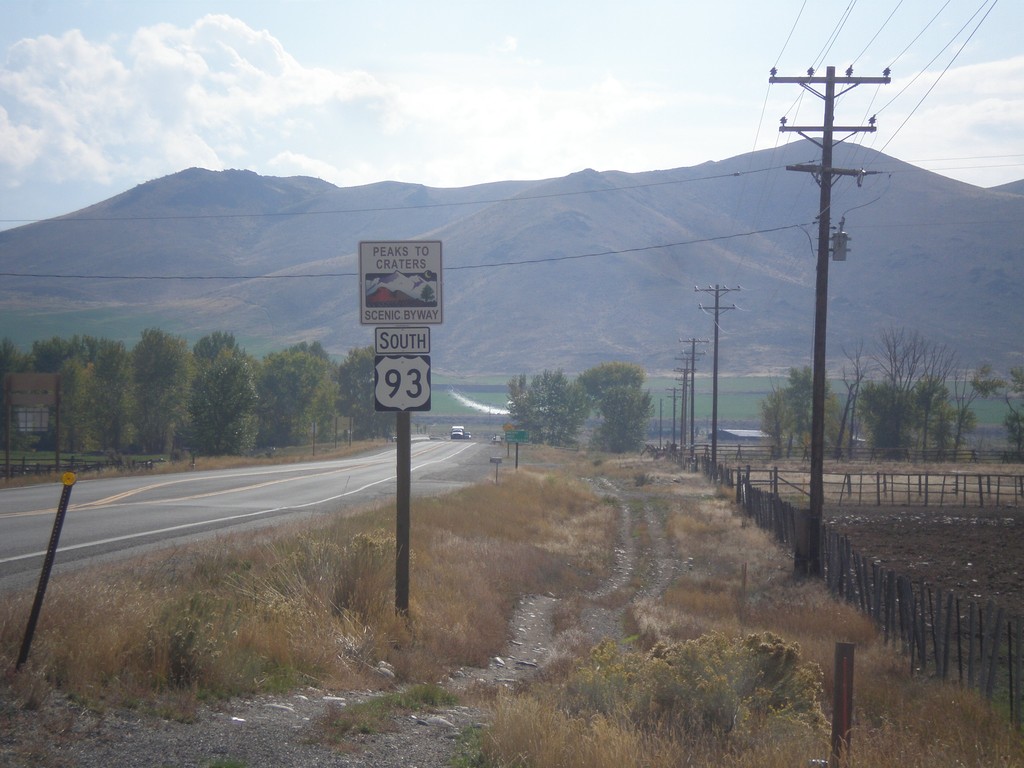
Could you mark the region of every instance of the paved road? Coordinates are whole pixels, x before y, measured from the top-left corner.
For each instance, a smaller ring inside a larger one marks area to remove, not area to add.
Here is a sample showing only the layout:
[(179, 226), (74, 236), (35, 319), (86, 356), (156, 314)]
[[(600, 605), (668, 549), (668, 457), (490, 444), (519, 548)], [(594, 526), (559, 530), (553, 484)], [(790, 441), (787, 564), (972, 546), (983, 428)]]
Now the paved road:
[[(375, 453), (342, 460), (215, 471), (80, 480), (72, 489), (68, 511), (61, 535), (55, 570), (134, 555), (158, 546), (179, 545), (197, 537), (295, 519), (383, 501), (396, 494), (396, 454), (393, 445)], [(28, 586), (36, 582), (52, 530), (62, 486), (48, 485), (0, 490), (0, 590)], [(493, 471), (486, 445), (476, 442), (414, 441), (412, 445), (412, 495), (443, 492), (466, 483), (484, 481)]]

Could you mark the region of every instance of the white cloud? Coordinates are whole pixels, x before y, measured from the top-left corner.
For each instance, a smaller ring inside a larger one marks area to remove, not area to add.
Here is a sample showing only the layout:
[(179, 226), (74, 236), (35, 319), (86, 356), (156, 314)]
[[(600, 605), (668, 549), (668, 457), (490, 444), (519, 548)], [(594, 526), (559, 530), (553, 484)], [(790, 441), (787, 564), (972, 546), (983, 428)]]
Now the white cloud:
[[(387, 177), (449, 186), (503, 178), (550, 176), (596, 164), (613, 148), (630, 144), (617, 134), (647, 116), (652, 127), (665, 98), (637, 91), (612, 77), (597, 77), (582, 91), (521, 83), (520, 75), (536, 68), (515, 59), (459, 58), (448, 63), (451, 76), (438, 75), (427, 81), (419, 72), (395, 73), (390, 84), (356, 68), (339, 72), (301, 65), (272, 35), (225, 15), (208, 15), (186, 28), (163, 23), (141, 28), (119, 50), (108, 43), (87, 41), (80, 32), (20, 42), (12, 59), (20, 64), (0, 71), (0, 89), (18, 108), (1, 128), (13, 140), (0, 147), (0, 165), (23, 172), (31, 168), (53, 176), (84, 177), (107, 182), (157, 176), (195, 164), (210, 168), (249, 167), (258, 171), (311, 173), (338, 183), (363, 183)], [(519, 42), (510, 34), (500, 44), (500, 53), (515, 53)], [(640, 162), (644, 152), (632, 147), (618, 151)]]
[(308, 156), (285, 150), (269, 160), (267, 166), (275, 175), (286, 176), (298, 175), (316, 177), (333, 183), (343, 175), (337, 169), (330, 164)]
[[(20, 172), (30, 166), (39, 156), (46, 139), (42, 130), (34, 127), (12, 123), (9, 117), (7, 110), (0, 106), (0, 144), (3, 161), (16, 172)], [(10, 183), (9, 176), (6, 183)]]
[[(995, 185), (1021, 176), (1021, 137), (1024, 133), (1024, 55), (1004, 60), (951, 68), (939, 79), (940, 72), (930, 72), (903, 93), (880, 116), (891, 136), (884, 152), (910, 162), (982, 185)], [(890, 88), (903, 89), (908, 81), (894, 81)]]
[(82, 174), (102, 179), (109, 178), (113, 167), (103, 148), (122, 140), (121, 118), (132, 107), (124, 94), (127, 72), (108, 46), (91, 44), (76, 30), (57, 38), (45, 36), (32, 40), (23, 40), (11, 48), (7, 66), (0, 70), (0, 93), (6, 94), (7, 118), (13, 141), (0, 146), (0, 162), (23, 170), (39, 163), (45, 173), (59, 179)]
[(518, 48), (518, 40), (515, 36), (507, 35), (497, 47), (497, 52), (505, 54), (514, 53)]
[(442, 83), (416, 88), (404, 88), (397, 98), (389, 130), (407, 140), (413, 134), (426, 145), (418, 181), (430, 184), (467, 184), (506, 178), (545, 178), (595, 165), (613, 155), (620, 158), (634, 150), (643, 152), (642, 141), (628, 137), (636, 123), (657, 124), (657, 113), (669, 105), (667, 99), (655, 93), (637, 91), (612, 77), (604, 77), (585, 89), (572, 91), (532, 87), (490, 87), (483, 83), (471, 86)]
[[(416, 51), (394, 60), (380, 77), (356, 67), (332, 69), (304, 65), (272, 34), (227, 15), (207, 15), (184, 27), (163, 23), (139, 28), (126, 38), (89, 39), (79, 31), (23, 39), (10, 47), (0, 70), (0, 173), (5, 183), (98, 181), (116, 192), (140, 181), (196, 165), (208, 168), (241, 167), (265, 173), (314, 175), (343, 186), (392, 179), (450, 186), (505, 179), (554, 177), (587, 167), (636, 171), (700, 163), (749, 151), (761, 102), (744, 101), (743, 92), (708, 87), (696, 80), (652, 83), (632, 80), (611, 56), (592, 68), (571, 58), (545, 66), (522, 57), (519, 50), (541, 51), (534, 39), (492, 33), (480, 39), (498, 41), (480, 53)], [(1024, 56), (950, 70), (884, 151), (908, 160), (1015, 152), (1024, 128)], [(934, 78), (923, 78), (879, 116), (878, 149), (899, 126)], [(773, 90), (782, 107), (769, 104), (758, 141), (769, 147), (778, 140), (773, 121), (791, 105), (795, 91)], [(901, 83), (881, 88), (874, 109), (899, 92)], [(844, 119), (860, 120), (861, 114), (843, 98)], [(820, 103), (809, 105), (820, 120)]]
[(169, 173), (194, 164), (214, 168), (230, 165), (259, 166), (265, 159), (287, 157), (289, 150), (281, 150), (291, 132), (311, 131), (316, 124), (315, 110), (341, 107), (360, 100), (374, 102), (389, 98), (389, 90), (365, 72), (338, 72), (301, 66), (270, 33), (254, 30), (232, 17), (211, 15), (202, 18), (189, 28), (160, 24), (139, 29), (121, 51), (105, 43), (90, 42), (76, 29), (56, 38), (48, 36), (20, 41), (10, 49), (6, 66), (0, 69), (0, 94), (8, 108), (0, 117), (0, 166), (10, 171), (41, 173), (52, 179), (81, 177), (103, 182)]

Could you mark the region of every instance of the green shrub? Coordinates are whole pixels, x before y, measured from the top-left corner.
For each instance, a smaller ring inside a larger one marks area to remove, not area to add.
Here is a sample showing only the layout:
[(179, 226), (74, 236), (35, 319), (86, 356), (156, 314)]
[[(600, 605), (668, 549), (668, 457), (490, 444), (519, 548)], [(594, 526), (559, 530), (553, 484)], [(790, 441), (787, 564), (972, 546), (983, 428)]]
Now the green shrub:
[(204, 592), (185, 596), (166, 604), (157, 622), (151, 627), (147, 650), (151, 657), (152, 670), (158, 685), (173, 688), (191, 688), (209, 676), (210, 670), (215, 667), (221, 650), (220, 641), (223, 634), (220, 620), (223, 616), (216, 601)]
[(824, 729), (826, 722), (818, 704), (821, 692), (821, 672), (815, 665), (801, 664), (799, 645), (787, 643), (769, 632), (736, 639), (714, 633), (686, 642), (657, 646), (647, 653), (623, 650), (609, 640), (594, 649), (589, 659), (578, 669), (566, 688), (566, 709), (583, 717), (596, 713), (610, 717), (624, 717), (636, 727), (649, 733), (668, 731), (684, 738), (744, 739), (781, 728)]

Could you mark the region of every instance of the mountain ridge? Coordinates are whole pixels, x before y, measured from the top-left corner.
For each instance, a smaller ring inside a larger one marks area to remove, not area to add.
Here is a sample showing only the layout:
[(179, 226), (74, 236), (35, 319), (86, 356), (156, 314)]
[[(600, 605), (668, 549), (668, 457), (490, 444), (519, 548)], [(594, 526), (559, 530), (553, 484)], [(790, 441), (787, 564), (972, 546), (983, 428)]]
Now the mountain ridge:
[[(109, 315), (129, 345), (152, 324), (193, 339), (217, 330), (229, 331), (253, 347), (277, 348), (301, 341), (320, 341), (332, 355), (372, 343), (371, 327), (359, 325), (358, 244), (361, 240), (442, 240), (444, 251), (444, 323), (433, 328), (432, 367), (454, 377), (561, 369), (574, 373), (610, 359), (637, 362), (654, 374), (676, 369), (683, 337), (711, 338), (713, 320), (700, 308), (709, 298), (694, 289), (718, 285), (736, 288), (720, 321), (720, 368), (732, 373), (781, 372), (811, 361), (818, 192), (811, 174), (786, 172), (787, 165), (815, 160), (818, 149), (808, 141), (785, 146), (685, 168), (632, 172), (585, 170), (557, 178), (500, 182), (448, 189), (389, 181), (344, 189), (310, 177), (265, 177), (246, 170), (211, 171), (194, 168), (151, 181), (72, 214), (0, 232), (0, 260), (7, 275), (0, 284), (0, 314), (22, 342), (48, 335), (66, 315), (69, 332), (109, 336), (101, 322), (91, 331), (88, 314)], [(841, 368), (844, 351), (863, 341), (869, 350), (883, 328), (904, 326), (957, 351), (966, 367), (988, 362), (1002, 370), (1021, 363), (1019, 286), (1024, 285), (1024, 181), (987, 190), (932, 174), (866, 148), (838, 145), (836, 166), (873, 169), (859, 181), (842, 178), (833, 189), (832, 225), (842, 222), (850, 236), (850, 258), (829, 264), (829, 366)]]

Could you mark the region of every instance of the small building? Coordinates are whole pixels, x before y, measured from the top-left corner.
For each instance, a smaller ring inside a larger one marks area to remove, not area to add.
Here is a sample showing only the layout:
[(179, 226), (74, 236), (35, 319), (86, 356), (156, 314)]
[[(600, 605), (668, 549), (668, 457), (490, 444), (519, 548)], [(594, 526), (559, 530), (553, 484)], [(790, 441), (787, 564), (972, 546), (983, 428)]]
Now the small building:
[(760, 444), (770, 439), (770, 435), (758, 429), (731, 429), (719, 428), (717, 435), (717, 442), (726, 442), (732, 444)]

